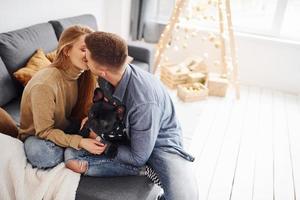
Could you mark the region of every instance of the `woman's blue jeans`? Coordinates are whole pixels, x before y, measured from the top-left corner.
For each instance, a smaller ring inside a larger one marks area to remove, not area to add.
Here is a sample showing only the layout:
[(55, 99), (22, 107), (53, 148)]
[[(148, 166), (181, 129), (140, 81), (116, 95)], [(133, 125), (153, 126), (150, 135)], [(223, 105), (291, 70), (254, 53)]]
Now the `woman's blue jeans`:
[(117, 176), (140, 175), (144, 175), (145, 171), (144, 167), (140, 168), (129, 165), (124, 164), (112, 159), (107, 158), (105, 155), (94, 155), (84, 150), (76, 150), (72, 148), (63, 148), (58, 146), (52, 142), (42, 139), (40, 139), (35, 136), (30, 136), (24, 141), (25, 151), (26, 155), (29, 162), (35, 167), (42, 169), (50, 168), (54, 167), (60, 163), (71, 159), (82, 160), (88, 161), (88, 168), (85, 175), (92, 176), (106, 177), (107, 176)]
[(34, 167), (41, 169), (51, 168), (54, 167), (60, 163), (64, 161), (64, 148), (58, 146), (52, 142), (47, 140), (37, 138), (36, 136), (30, 136), (25, 140), (24, 144), (25, 152), (27, 159), (31, 164)]
[(144, 167), (140, 167), (140, 168), (122, 163), (116, 160), (107, 158), (104, 154), (100, 155), (94, 155), (84, 150), (76, 150), (72, 148), (67, 148), (65, 151), (65, 163), (69, 160), (83, 160), (88, 162), (88, 168), (86, 172), (85, 171), (85, 175), (99, 177), (123, 176), (134, 175), (132, 176), (140, 175), (144, 175), (145, 173), (145, 169)]

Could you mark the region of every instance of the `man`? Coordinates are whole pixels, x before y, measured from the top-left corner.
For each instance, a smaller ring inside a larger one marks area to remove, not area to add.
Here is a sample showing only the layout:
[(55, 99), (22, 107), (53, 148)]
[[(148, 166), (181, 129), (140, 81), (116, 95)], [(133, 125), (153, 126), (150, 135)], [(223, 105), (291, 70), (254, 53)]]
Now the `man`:
[(115, 88), (113, 96), (123, 103), (126, 107), (125, 123), (128, 129), (128, 135), (131, 142), (131, 146), (119, 146), (115, 160), (122, 163), (138, 167), (144, 166), (147, 162), (158, 174), (164, 190), (164, 199), (173, 200), (198, 200), (198, 191), (196, 182), (192, 173), (191, 162), (195, 159), (185, 152), (182, 145), (182, 133), (180, 125), (176, 117), (174, 106), (167, 92), (160, 82), (153, 75), (134, 66), (125, 64), (128, 56), (127, 44), (124, 40), (115, 34), (102, 32), (95, 32), (88, 35), (85, 39), (87, 49), (86, 54), (87, 63), (91, 71), (96, 75), (103, 78), (112, 84)]

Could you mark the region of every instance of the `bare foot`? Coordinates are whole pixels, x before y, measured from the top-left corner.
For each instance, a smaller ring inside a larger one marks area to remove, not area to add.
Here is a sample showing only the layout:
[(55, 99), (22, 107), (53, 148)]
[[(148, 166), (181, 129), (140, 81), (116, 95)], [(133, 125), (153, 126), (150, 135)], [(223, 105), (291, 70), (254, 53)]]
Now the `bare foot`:
[(66, 167), (77, 173), (78, 173), (82, 174), (86, 172), (88, 164), (88, 162), (83, 160), (68, 160), (65, 164)]

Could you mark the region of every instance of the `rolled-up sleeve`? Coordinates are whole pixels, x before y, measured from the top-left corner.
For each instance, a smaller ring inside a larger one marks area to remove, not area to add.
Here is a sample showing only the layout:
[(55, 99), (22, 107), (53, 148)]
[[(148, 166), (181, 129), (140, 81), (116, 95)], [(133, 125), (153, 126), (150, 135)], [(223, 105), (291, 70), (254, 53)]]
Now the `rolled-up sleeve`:
[(79, 150), (79, 144), (82, 137), (78, 135), (70, 135), (65, 133), (61, 130), (54, 127), (55, 122), (54, 118), (55, 106), (55, 95), (52, 88), (46, 85), (41, 84), (33, 87), (30, 92), (31, 109), (33, 117), (33, 121), (36, 134), (40, 138), (49, 140), (62, 147), (72, 147)]
[(149, 103), (145, 104), (139, 105), (136, 106), (128, 112), (129, 122), (129, 132), (131, 144), (130, 146), (119, 146), (117, 155), (116, 159), (124, 163), (130, 164), (136, 166), (141, 166), (145, 164), (149, 158), (152, 152), (159, 132), (160, 124), (160, 120), (161, 112), (158, 106), (154, 103)]

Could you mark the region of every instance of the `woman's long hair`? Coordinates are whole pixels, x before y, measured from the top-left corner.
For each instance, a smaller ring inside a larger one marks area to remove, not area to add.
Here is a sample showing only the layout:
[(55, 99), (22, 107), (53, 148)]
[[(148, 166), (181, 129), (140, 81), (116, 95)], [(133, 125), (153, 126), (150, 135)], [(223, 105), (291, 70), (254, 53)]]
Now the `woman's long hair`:
[[(80, 122), (83, 118), (87, 116), (87, 113), (92, 103), (93, 93), (96, 86), (96, 77), (92, 74), (90, 70), (85, 70), (80, 76), (78, 80), (78, 96), (76, 104), (72, 110), (71, 119), (76, 120)], [(58, 43), (58, 47), (56, 53), (56, 57), (51, 65), (51, 66), (55, 67), (59, 69), (65, 69), (73, 65), (70, 60), (67, 56), (65, 52), (72, 48), (73, 44), (77, 41), (80, 36), (88, 34), (94, 31), (88, 27), (77, 25), (74, 26), (70, 27), (64, 31), (61, 35)]]

